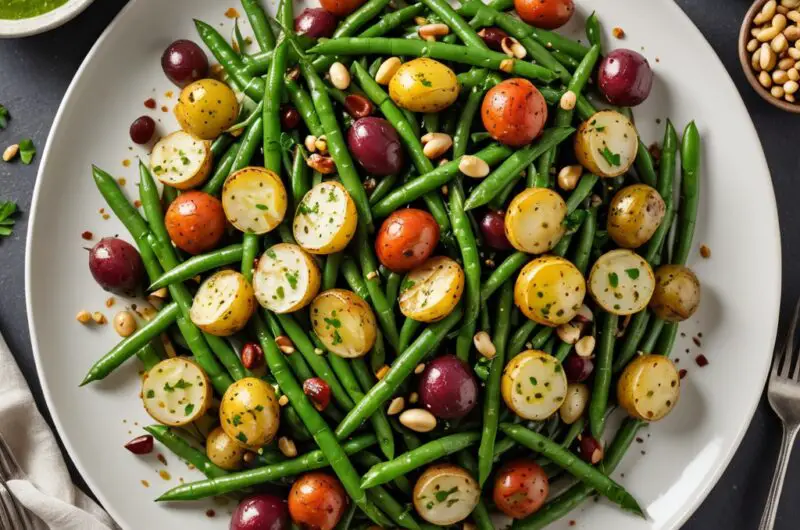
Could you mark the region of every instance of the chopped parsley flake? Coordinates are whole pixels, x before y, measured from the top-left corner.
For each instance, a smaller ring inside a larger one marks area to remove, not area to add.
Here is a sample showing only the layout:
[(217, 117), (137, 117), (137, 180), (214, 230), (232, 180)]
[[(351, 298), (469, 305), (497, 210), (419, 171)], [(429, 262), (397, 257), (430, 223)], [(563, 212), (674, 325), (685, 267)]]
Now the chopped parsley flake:
[(265, 205), (260, 203), (256, 203), (255, 206), (256, 208), (260, 210), (265, 211), (269, 209), (268, 206)]
[(151, 389), (147, 391), (146, 396), (149, 399), (151, 399), (155, 397), (155, 393), (154, 390)]
[(337, 329), (341, 327), (341, 322), (339, 319), (335, 318), (328, 318), (326, 317), (323, 319), (325, 323), (332, 327)]
[(237, 426), (241, 424), (242, 422), (241, 417), (239, 414), (235, 414), (232, 419), (232, 422), (233, 426)]
[(190, 403), (186, 405), (184, 409), (185, 416), (188, 416), (193, 412), (194, 408), (194, 404)]
[(241, 431), (237, 434), (236, 438), (242, 442), (245, 443), (247, 443), (248, 439), (246, 435), (242, 432)]
[(608, 164), (615, 166), (619, 166), (621, 163), (621, 157), (618, 153), (613, 153), (606, 145), (602, 150), (598, 149), (598, 152), (604, 157)]
[(456, 486), (448, 490), (444, 491), (444, 490), (437, 491), (434, 495), (437, 501), (441, 503), (448, 499), (449, 496), (453, 494), (458, 492), (458, 487)]
[(36, 153), (35, 147), (31, 139), (25, 139), (19, 142), (19, 155), (22, 163), (27, 165), (31, 163), (32, 160)]
[(638, 279), (638, 278), (640, 274), (640, 270), (637, 268), (629, 268), (631, 269), (626, 269), (625, 271), (627, 275), (630, 279), (634, 280)]
[(619, 283), (619, 279), (618, 275), (614, 272), (612, 272), (608, 274), (608, 279), (609, 283), (612, 288), (617, 288)]
[(268, 249), (265, 253), (269, 258), (273, 259), (277, 259), (276, 253), (272, 249)]
[(7, 126), (7, 124), (9, 116), (8, 110), (1, 104), (0, 105), (0, 129), (5, 129)]
[(296, 289), (297, 288), (299, 272), (297, 271), (288, 271), (285, 273), (287, 281), (292, 289)]

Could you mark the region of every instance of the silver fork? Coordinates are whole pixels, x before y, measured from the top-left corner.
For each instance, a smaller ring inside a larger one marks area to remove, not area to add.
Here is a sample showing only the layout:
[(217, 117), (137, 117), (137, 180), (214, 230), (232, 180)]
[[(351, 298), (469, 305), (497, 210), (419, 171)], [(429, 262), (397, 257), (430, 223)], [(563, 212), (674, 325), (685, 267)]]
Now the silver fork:
[(793, 343), (800, 317), (800, 299), (798, 299), (783, 348), (776, 353), (768, 384), (768, 400), (773, 410), (782, 421), (783, 435), (775, 472), (760, 525), (758, 530), (773, 530), (785, 476), (791, 452), (800, 427), (800, 356)]
[(15, 530), (34, 530), (35, 527), (27, 510), (16, 499), (7, 487), (6, 480), (19, 478), (24, 475), (4, 439), (0, 435), (0, 505), (11, 525), (3, 528), (11, 528)]

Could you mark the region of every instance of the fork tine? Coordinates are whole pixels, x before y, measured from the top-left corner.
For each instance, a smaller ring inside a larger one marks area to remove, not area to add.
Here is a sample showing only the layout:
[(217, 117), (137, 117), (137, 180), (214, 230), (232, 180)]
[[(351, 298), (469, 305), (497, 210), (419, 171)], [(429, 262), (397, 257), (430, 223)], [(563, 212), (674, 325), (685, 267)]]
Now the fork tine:
[(800, 319), (800, 297), (798, 297), (790, 324), (786, 336), (785, 343), (785, 347), (781, 355), (781, 367), (776, 367), (777, 375), (786, 377), (790, 377), (793, 358), (795, 357), (795, 352), (794, 339)]

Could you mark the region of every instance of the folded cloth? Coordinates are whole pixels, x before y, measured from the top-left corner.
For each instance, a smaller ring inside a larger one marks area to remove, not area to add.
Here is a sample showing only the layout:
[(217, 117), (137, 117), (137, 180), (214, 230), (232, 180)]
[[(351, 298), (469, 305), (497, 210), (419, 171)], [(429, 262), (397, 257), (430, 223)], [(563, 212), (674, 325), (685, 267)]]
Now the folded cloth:
[(32, 394), (5, 341), (0, 334), (0, 425), (0, 434), (10, 448), (24, 475), (7, 481), (8, 488), (17, 500), (36, 517), (31, 517), (37, 529), (49, 528), (55, 530), (108, 530), (118, 528), (105, 511), (73, 484), (54, 436), (36, 407)]

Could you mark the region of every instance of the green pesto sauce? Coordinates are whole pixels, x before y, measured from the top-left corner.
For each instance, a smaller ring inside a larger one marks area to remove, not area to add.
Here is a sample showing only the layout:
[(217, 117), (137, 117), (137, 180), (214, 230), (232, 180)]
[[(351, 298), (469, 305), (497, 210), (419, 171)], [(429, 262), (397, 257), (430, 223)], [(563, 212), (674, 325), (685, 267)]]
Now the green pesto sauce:
[(0, 0), (0, 19), (10, 19), (14, 20), (34, 17), (53, 10), (69, 1), (67, 0)]

